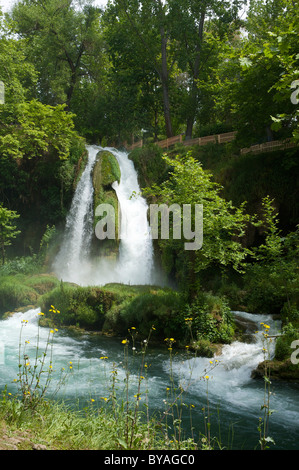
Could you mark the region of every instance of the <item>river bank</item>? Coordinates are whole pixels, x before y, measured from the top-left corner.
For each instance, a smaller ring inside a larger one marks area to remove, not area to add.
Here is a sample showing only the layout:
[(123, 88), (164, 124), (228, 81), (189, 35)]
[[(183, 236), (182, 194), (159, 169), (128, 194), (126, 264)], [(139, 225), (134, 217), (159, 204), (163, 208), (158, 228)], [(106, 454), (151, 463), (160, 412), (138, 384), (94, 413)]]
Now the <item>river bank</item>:
[[(220, 352), (223, 346), (237, 340), (247, 342), (254, 325), (232, 316), (228, 301), (221, 297), (207, 293), (202, 294), (195, 304), (190, 304), (183, 294), (170, 288), (162, 288), (158, 286), (130, 286), (122, 284), (109, 284), (105, 286), (81, 286), (71, 283), (59, 281), (54, 274), (44, 274), (6, 276), (1, 278), (1, 314), (4, 319), (16, 311), (26, 311), (32, 308), (40, 308), (45, 314), (40, 320), (41, 326), (62, 328), (130, 339), (131, 328), (135, 328), (135, 335), (137, 342), (147, 338), (152, 328), (156, 328), (151, 340), (157, 344), (164, 344), (165, 338), (173, 337), (175, 341), (174, 347), (180, 349), (189, 348), (199, 356), (212, 357)], [(289, 356), (281, 357), (280, 348), (268, 364), (272, 379), (299, 382), (299, 366), (291, 363), (290, 358), (293, 351), (289, 348)], [(253, 373), (256, 378), (263, 377), (263, 363)], [(281, 317), (276, 315), (277, 320)]]

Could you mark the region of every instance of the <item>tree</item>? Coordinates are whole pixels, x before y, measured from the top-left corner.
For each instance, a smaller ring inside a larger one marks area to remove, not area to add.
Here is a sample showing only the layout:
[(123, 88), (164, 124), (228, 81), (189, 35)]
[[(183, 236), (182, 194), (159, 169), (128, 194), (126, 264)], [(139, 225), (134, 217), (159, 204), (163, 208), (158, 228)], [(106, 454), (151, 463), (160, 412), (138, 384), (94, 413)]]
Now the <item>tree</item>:
[(11, 245), (11, 241), (21, 232), (16, 230), (16, 226), (12, 224), (13, 220), (20, 216), (14, 211), (9, 210), (5, 208), (0, 203), (0, 245), (2, 256), (2, 263), (5, 264), (5, 247)]
[(202, 105), (201, 99), (202, 95), (201, 90), (201, 82), (209, 80), (209, 72), (214, 64), (220, 46), (230, 38), (234, 36), (240, 27), (241, 23), (238, 17), (240, 8), (245, 2), (241, 0), (228, 1), (206, 0), (199, 2), (196, 0), (189, 0), (185, 1), (177, 0), (169, 0), (171, 22), (172, 26), (172, 36), (177, 44), (177, 48), (176, 55), (180, 69), (185, 72), (188, 78), (186, 113), (186, 139), (192, 138), (192, 133), (198, 110)]
[(99, 31), (99, 25), (100, 9), (93, 7), (87, 2), (80, 3), (80, 7), (72, 0), (23, 0), (15, 5), (12, 12), (12, 17), (15, 23), (15, 29), (21, 38), (26, 38), (28, 43), (27, 56), (30, 62), (34, 64), (39, 74), (38, 90), (41, 101), (52, 105), (66, 103), (70, 107), (75, 89), (82, 77), (89, 76), (95, 56), (99, 61), (101, 50), (101, 41)]
[[(171, 137), (173, 133), (172, 115), (170, 93), (171, 74), (174, 63), (172, 60), (168, 12), (168, 4), (159, 0), (113, 0), (108, 6), (104, 15), (104, 22), (107, 26), (105, 37), (108, 39), (109, 50), (112, 56), (113, 63), (126, 67), (134, 61), (137, 73), (144, 68), (144, 71), (151, 74), (154, 72), (159, 81), (161, 92), (161, 100), (163, 107), (163, 111), (166, 136)], [(120, 42), (115, 35), (121, 34), (120, 31), (125, 33)]]
[[(238, 0), (223, 2), (212, 0), (206, 0), (199, 2), (195, 0), (169, 0), (165, 2), (161, 0), (113, 0), (108, 6), (104, 18), (108, 25), (108, 43), (119, 62), (123, 60), (122, 65), (128, 58), (128, 50), (131, 57), (138, 57), (139, 67), (144, 66), (149, 70), (154, 71), (160, 85), (166, 136), (171, 137), (177, 127), (177, 119), (185, 118), (186, 139), (191, 137), (201, 98), (200, 80), (207, 80), (207, 72), (215, 60), (215, 56), (220, 44), (224, 41), (227, 35), (232, 35), (240, 24), (238, 20), (238, 10), (243, 1)], [(122, 41), (111, 41), (111, 28), (115, 28), (116, 35), (121, 30), (127, 32)]]
[[(146, 188), (145, 194), (152, 197), (160, 204), (172, 205), (177, 204), (181, 207), (187, 204), (192, 206), (193, 227), (195, 227), (194, 210), (196, 204), (203, 204), (203, 245), (201, 249), (187, 252), (184, 248), (184, 240), (176, 239), (170, 234), (169, 240), (159, 240), (158, 244), (162, 252), (162, 259), (168, 256), (172, 257), (172, 261), (166, 260), (168, 272), (174, 269), (179, 283), (188, 282), (187, 289), (195, 290), (199, 280), (199, 273), (206, 269), (211, 265), (226, 266), (230, 265), (238, 271), (242, 271), (246, 259), (251, 250), (242, 246), (242, 238), (245, 234), (247, 224), (254, 219), (244, 212), (244, 204), (237, 208), (220, 196), (221, 186), (212, 181), (211, 174), (204, 171), (200, 163), (188, 153), (185, 157), (178, 156), (173, 159), (164, 155), (165, 162), (172, 168), (168, 179), (160, 186), (154, 185), (150, 188)], [(181, 269), (175, 269), (176, 259)]]
[(234, 126), (239, 132), (239, 139), (243, 146), (275, 139), (296, 136), (298, 127), (297, 106), (291, 102), (292, 85), (299, 78), (298, 71), (299, 58), (298, 51), (298, 12), (294, 3), (290, 0), (278, 0), (274, 2), (260, 1), (251, 3), (251, 7), (244, 28), (244, 34), (234, 40), (224, 45), (220, 59), (211, 76), (211, 80), (203, 85), (213, 98), (217, 112), (230, 117)]
[(36, 100), (30, 100), (32, 101), (20, 103), (16, 106), (15, 121), (9, 128), (9, 132), (4, 132), (0, 137), (0, 153), (5, 156), (8, 155), (14, 158), (25, 158), (30, 159), (34, 157), (40, 157), (55, 152), (60, 159), (65, 159), (69, 157), (70, 153), (70, 149), (75, 139), (79, 138), (74, 130), (73, 116), (64, 110), (65, 105), (52, 106), (44, 105)]

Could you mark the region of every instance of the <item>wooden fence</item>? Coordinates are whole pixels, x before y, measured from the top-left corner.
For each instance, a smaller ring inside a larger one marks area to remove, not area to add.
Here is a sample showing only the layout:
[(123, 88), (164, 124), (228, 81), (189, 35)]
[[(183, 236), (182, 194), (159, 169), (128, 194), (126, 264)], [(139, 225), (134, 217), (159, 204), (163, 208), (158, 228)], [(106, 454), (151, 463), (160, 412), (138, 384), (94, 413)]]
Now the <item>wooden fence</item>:
[[(195, 139), (183, 140), (183, 134), (166, 139), (161, 141), (156, 142), (155, 144), (162, 148), (168, 148), (175, 144), (180, 143), (186, 146), (193, 145), (205, 145), (209, 143), (220, 143), (220, 144), (233, 141), (236, 135), (236, 132), (231, 132), (229, 133), (219, 134), (197, 138)], [(123, 144), (130, 151), (136, 148), (143, 148), (143, 140), (139, 141), (131, 145)]]
[(290, 139), (285, 139), (287, 140), (276, 141), (272, 141), (257, 145), (253, 145), (250, 147), (241, 149), (240, 153), (242, 154), (253, 153), (255, 154), (265, 152), (269, 152), (274, 151), (280, 149), (284, 149), (296, 147), (298, 145), (295, 143), (290, 141)]
[[(176, 136), (160, 141), (156, 142), (155, 144), (162, 148), (168, 148), (177, 143), (180, 143), (185, 146), (198, 145), (205, 145), (209, 143), (217, 143), (221, 144), (231, 142), (235, 139), (237, 132), (228, 132), (230, 133), (219, 134), (191, 139), (187, 140), (183, 140), (183, 134)], [(272, 141), (261, 144), (253, 145), (248, 148), (244, 148), (239, 151), (241, 155), (249, 153), (255, 153), (253, 154), (264, 152), (274, 151), (278, 149), (283, 149), (295, 147), (298, 145), (290, 141), (290, 139), (279, 141)], [(130, 151), (136, 148), (143, 148), (143, 140), (139, 141), (130, 145), (124, 144), (125, 148)]]

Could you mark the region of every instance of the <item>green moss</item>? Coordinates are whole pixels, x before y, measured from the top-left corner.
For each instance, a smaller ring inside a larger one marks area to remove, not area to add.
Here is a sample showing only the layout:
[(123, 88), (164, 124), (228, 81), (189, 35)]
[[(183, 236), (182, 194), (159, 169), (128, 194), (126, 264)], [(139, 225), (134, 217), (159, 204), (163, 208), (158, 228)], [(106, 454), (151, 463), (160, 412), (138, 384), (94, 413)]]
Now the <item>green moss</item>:
[(8, 311), (14, 311), (18, 308), (25, 307), (29, 305), (37, 308), (41, 295), (53, 289), (59, 282), (55, 277), (44, 275), (28, 276), (20, 274), (18, 275), (0, 276), (0, 315), (2, 315)]
[[(60, 285), (40, 298), (40, 306), (46, 315), (48, 324), (60, 326), (75, 326), (87, 329), (124, 336), (128, 336), (128, 330), (133, 326), (137, 329), (140, 339), (147, 337), (151, 328), (155, 326), (154, 340), (163, 342), (166, 337), (174, 337), (178, 346), (188, 344), (194, 340), (199, 341), (195, 348), (201, 351), (207, 347), (201, 340), (205, 339), (208, 343), (208, 351), (214, 351), (215, 346), (211, 343), (230, 343), (234, 333), (234, 327), (229, 308), (223, 300), (215, 296), (208, 295), (189, 306), (184, 295), (169, 288), (163, 288), (152, 286), (131, 286), (119, 284), (112, 284), (101, 287), (79, 287), (75, 285), (62, 282)], [(52, 304), (61, 312), (58, 314), (49, 312)], [(191, 328), (186, 322), (186, 316), (193, 316)]]
[(102, 188), (110, 187), (114, 181), (120, 181), (121, 174), (120, 170), (119, 165), (115, 156), (111, 152), (107, 151), (98, 152), (97, 161), (94, 168), (93, 175), (93, 183), (96, 195)]
[[(113, 252), (118, 252), (118, 240), (119, 236), (118, 234), (119, 226), (118, 215), (119, 207), (117, 195), (111, 185), (116, 181), (119, 182), (121, 175), (120, 169), (116, 158), (110, 151), (102, 151), (98, 153), (98, 159), (95, 165), (93, 173), (94, 201), (94, 212), (98, 206), (102, 204), (109, 204), (114, 208), (115, 220), (115, 240), (106, 240), (103, 242), (98, 250), (100, 255), (109, 255)], [(100, 218), (94, 215), (94, 228), (100, 219)]]
[(161, 148), (156, 145), (152, 144), (139, 149), (136, 149), (130, 152), (129, 158), (133, 161), (135, 168), (138, 174), (140, 186), (143, 188), (151, 185), (155, 183), (160, 184), (167, 178), (169, 169), (162, 157), (164, 152)]

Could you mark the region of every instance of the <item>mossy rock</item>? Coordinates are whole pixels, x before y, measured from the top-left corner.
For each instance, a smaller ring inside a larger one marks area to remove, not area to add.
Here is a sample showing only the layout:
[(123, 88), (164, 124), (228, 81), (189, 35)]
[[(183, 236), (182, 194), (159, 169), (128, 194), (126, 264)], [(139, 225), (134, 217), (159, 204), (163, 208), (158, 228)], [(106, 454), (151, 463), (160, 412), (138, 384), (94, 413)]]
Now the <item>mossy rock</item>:
[[(94, 253), (103, 256), (111, 256), (112, 252), (115, 256), (118, 252), (118, 244), (119, 236), (118, 232), (119, 228), (119, 221), (118, 217), (119, 209), (118, 199), (114, 189), (113, 189), (112, 185), (115, 181), (119, 182), (120, 180), (121, 174), (118, 162), (114, 155), (108, 151), (100, 151), (97, 156), (97, 161), (94, 168), (93, 175), (94, 199), (94, 214), (97, 207), (102, 204), (108, 204), (113, 207), (115, 216), (115, 239), (110, 240), (106, 239), (99, 244), (96, 240), (94, 244), (96, 249)], [(94, 215), (94, 226), (95, 228), (100, 219), (100, 217)]]
[(106, 189), (110, 189), (113, 182), (117, 181), (118, 182), (120, 181), (121, 173), (118, 162), (115, 156), (111, 152), (107, 151), (99, 151), (97, 157), (97, 161), (94, 168), (93, 173), (93, 184), (96, 196), (102, 188)]
[(270, 375), (271, 379), (275, 380), (279, 380), (299, 383), (299, 364), (293, 364), (290, 358), (283, 361), (279, 361), (275, 360), (271, 361), (265, 361), (259, 364), (257, 368), (252, 372), (252, 378), (263, 378), (265, 374), (265, 366), (267, 365), (268, 369), (270, 369)]

